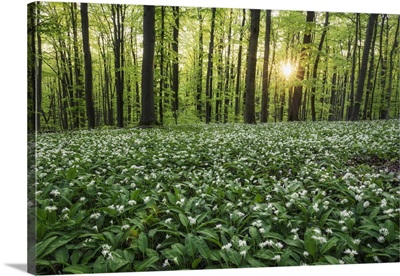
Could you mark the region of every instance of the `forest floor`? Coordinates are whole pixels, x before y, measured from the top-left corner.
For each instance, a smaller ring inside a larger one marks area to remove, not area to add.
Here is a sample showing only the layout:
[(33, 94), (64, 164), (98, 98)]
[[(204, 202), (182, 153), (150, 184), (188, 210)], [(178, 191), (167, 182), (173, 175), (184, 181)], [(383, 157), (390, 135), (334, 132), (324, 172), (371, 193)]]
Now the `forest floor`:
[(399, 166), (400, 131), (398, 119), (385, 121), (274, 123), (254, 125), (235, 124), (174, 126), (161, 128), (82, 131), (36, 135), (36, 159), (31, 158), (31, 175), (36, 174), (37, 182), (28, 187), (38, 208), (30, 210), (37, 216), (37, 256), (38, 274), (77, 273), (241, 267), (257, 267), (353, 263), (399, 262), (400, 171)]

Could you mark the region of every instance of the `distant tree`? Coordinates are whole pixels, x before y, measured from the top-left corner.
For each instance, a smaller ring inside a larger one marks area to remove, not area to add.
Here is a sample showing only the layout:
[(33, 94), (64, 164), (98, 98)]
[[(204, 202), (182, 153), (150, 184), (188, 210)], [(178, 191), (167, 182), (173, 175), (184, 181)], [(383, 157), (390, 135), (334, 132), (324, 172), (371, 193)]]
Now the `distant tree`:
[(357, 84), (357, 89), (355, 98), (354, 107), (352, 114), (351, 120), (354, 121), (359, 120), (360, 107), (361, 105), (364, 88), (364, 85), (366, 77), (367, 71), (369, 54), (370, 50), (374, 27), (378, 16), (378, 14), (370, 14), (366, 32), (364, 47), (362, 57), (362, 62)]
[(172, 48), (173, 52), (172, 73), (172, 90), (174, 94), (173, 107), (173, 112), (176, 125), (177, 124), (179, 104), (179, 7), (175, 6), (177, 7), (172, 7), (174, 19), (173, 32), (173, 37)]
[(208, 56), (207, 76), (206, 77), (206, 123), (210, 123), (211, 121), (211, 112), (212, 108), (211, 101), (213, 97), (213, 92), (212, 88), (213, 84), (213, 58), (214, 40), (215, 22), (216, 8), (212, 8), (211, 29), (210, 34), (210, 38)]
[(242, 44), (244, 35), (244, 28), (246, 21), (246, 11), (247, 10), (243, 9), (242, 21), (241, 26), (239, 38), (239, 45), (237, 63), (236, 79), (235, 102), (235, 119), (237, 119), (240, 113), (240, 88), (242, 60), (242, 54), (243, 48)]
[[(308, 48), (311, 42), (312, 37), (311, 32), (313, 23), (315, 19), (315, 12), (308, 10), (306, 18), (306, 29), (304, 33), (303, 42), (303, 46), (301, 50), (299, 63), (296, 75), (297, 80), (301, 82), (304, 80), (305, 70), (305, 64), (309, 58), (309, 52)], [(294, 87), (293, 95), (289, 103), (289, 118), (288, 116), (289, 121), (298, 121), (303, 91), (303, 85), (299, 84)]]
[(155, 6), (144, 6), (143, 27), (143, 51), (142, 74), (142, 111), (139, 126), (144, 127), (150, 126), (154, 126), (156, 122), (154, 100), (154, 61), (155, 39)]
[(269, 113), (269, 81), (270, 83), (269, 74), (269, 61), (270, 51), (271, 29), (271, 10), (266, 10), (266, 24), (265, 31), (264, 54), (263, 74), (262, 85), (262, 91), (261, 110), (260, 122), (265, 123), (268, 121)]
[(246, 89), (245, 87), (246, 98), (245, 107), (244, 122), (248, 124), (256, 124), (255, 115), (255, 81), (257, 58), (257, 51), (259, 31), (260, 15), (260, 10), (250, 10), (251, 21), (250, 32), (250, 36), (248, 50), (248, 56), (246, 76)]
[(82, 32), (83, 48), (84, 56), (85, 78), (85, 91), (86, 111), (88, 122), (88, 127), (91, 129), (95, 128), (95, 114), (93, 98), (93, 83), (92, 62), (89, 37), (89, 31), (88, 8), (88, 3), (81, 3), (81, 16)]

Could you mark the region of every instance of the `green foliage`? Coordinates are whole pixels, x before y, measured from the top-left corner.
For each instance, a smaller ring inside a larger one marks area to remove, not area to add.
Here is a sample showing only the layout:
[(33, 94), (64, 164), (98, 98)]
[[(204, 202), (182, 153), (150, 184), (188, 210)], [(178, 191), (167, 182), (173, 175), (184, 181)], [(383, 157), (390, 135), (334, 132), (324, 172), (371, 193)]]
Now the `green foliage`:
[(270, 124), (249, 126), (236, 124), (218, 125), (191, 125), (154, 129), (128, 129), (67, 132), (37, 135), (37, 174), (36, 193), (38, 241), (36, 245), (38, 274), (124, 272), (158, 270), (277, 266), (383, 262), (399, 262), (399, 173), (393, 162), (398, 160), (399, 120), (350, 123), (304, 123)]

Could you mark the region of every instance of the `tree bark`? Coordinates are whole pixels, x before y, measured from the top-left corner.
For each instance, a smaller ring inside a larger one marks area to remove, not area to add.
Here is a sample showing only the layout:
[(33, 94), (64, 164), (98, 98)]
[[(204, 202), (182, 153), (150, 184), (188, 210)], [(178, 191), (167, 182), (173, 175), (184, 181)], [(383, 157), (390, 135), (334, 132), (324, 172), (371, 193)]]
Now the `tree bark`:
[(266, 13), (266, 21), (265, 34), (264, 57), (263, 71), (262, 88), (261, 113), (260, 119), (261, 123), (265, 123), (268, 121), (269, 113), (269, 57), (270, 47), (271, 25), (271, 10), (267, 10)]
[(356, 92), (354, 107), (351, 119), (353, 121), (359, 120), (359, 115), (362, 98), (367, 71), (368, 63), (368, 58), (371, 46), (371, 42), (373, 34), (373, 30), (378, 16), (378, 14), (370, 14), (367, 28), (366, 35), (363, 52), (362, 59), (361, 67), (358, 79), (357, 91)]
[(82, 3), (81, 6), (82, 31), (83, 47), (84, 54), (85, 76), (85, 92), (86, 110), (88, 122), (88, 127), (91, 129), (95, 128), (95, 115), (93, 97), (93, 84), (92, 67), (92, 63), (90, 47), (89, 36), (89, 32), (88, 9), (88, 3)]
[(255, 115), (255, 78), (257, 59), (257, 51), (259, 31), (260, 15), (260, 10), (250, 10), (251, 14), (250, 38), (249, 42), (248, 53), (247, 69), (246, 76), (246, 87), (245, 91), (246, 95), (245, 111), (244, 122), (248, 124), (256, 124)]
[(140, 121), (139, 126), (142, 127), (154, 126), (156, 122), (155, 114), (154, 99), (154, 59), (155, 37), (155, 6), (144, 6), (143, 27), (143, 51), (142, 74), (142, 112)]
[(179, 97), (179, 40), (179, 7), (172, 7), (174, 19), (173, 34), (173, 39), (172, 48), (173, 52), (172, 75), (172, 90), (174, 94), (173, 108), (173, 112), (176, 125), (178, 122)]
[(206, 124), (210, 123), (211, 119), (211, 114), (212, 108), (211, 103), (213, 95), (212, 93), (213, 79), (213, 54), (214, 42), (215, 20), (216, 8), (212, 8), (211, 30), (208, 57), (208, 64), (206, 82)]
[(246, 20), (246, 11), (247, 10), (243, 9), (243, 14), (242, 19), (241, 30), (239, 39), (238, 60), (236, 77), (236, 81), (235, 102), (235, 120), (237, 119), (240, 113), (240, 85), (241, 75), (242, 55), (242, 48), (243, 48), (242, 44), (244, 32), (244, 28)]
[[(309, 55), (308, 52), (308, 46), (311, 42), (311, 25), (314, 21), (315, 16), (315, 12), (311, 11), (307, 11), (306, 23), (307, 25), (303, 39), (303, 47), (300, 54), (300, 58), (296, 76), (297, 80), (301, 82), (304, 80), (305, 68), (304, 64), (307, 60)], [(292, 100), (289, 103), (289, 116), (288, 121), (299, 121), (299, 113), (300, 109), (303, 90), (303, 85), (298, 85), (294, 87)]]

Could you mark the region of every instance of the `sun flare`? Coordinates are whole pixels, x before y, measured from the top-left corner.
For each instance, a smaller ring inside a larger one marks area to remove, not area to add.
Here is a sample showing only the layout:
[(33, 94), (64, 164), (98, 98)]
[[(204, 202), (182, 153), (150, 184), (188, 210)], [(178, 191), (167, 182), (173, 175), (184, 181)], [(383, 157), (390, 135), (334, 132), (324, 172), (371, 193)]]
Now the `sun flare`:
[(287, 78), (288, 78), (293, 74), (294, 70), (294, 66), (288, 62), (286, 63), (282, 63), (281, 67), (283, 75)]

